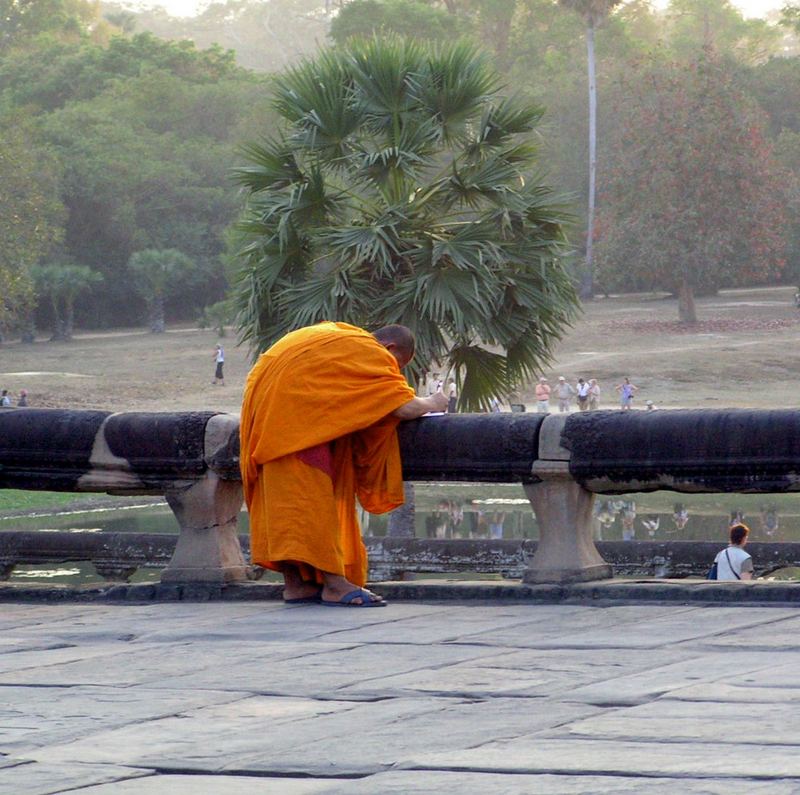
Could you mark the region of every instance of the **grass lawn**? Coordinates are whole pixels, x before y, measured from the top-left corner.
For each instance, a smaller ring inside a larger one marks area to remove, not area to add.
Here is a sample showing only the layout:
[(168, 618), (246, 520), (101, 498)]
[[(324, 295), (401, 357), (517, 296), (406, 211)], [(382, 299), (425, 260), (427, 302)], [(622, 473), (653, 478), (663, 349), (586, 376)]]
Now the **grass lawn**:
[[(57, 492), (31, 491), (8, 489), (0, 489), (0, 514), (20, 511), (53, 510), (79, 503), (96, 503), (98, 495), (90, 494), (81, 494)], [(110, 496), (108, 500), (114, 500)]]

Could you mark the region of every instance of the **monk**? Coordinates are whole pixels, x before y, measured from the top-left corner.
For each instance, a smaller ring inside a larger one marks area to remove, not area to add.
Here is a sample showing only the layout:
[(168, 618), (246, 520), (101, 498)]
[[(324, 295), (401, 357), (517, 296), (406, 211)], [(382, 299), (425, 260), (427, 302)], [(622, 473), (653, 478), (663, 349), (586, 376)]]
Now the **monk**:
[(259, 357), (247, 379), (240, 423), (241, 463), (244, 494), (250, 516), (252, 562), (283, 574), (286, 603), (317, 602), (330, 606), (373, 607), (386, 605), (381, 597), (366, 589), (367, 558), (356, 513), (355, 496), (367, 512), (384, 513), (403, 504), (402, 472), (396, 428), (399, 421), (417, 418), (428, 412), (447, 410), (447, 397), (440, 392), (421, 399), (407, 383), (400, 370), (414, 357), (414, 335), (405, 326), (391, 325), (372, 333), (344, 323), (325, 322), (287, 334)]

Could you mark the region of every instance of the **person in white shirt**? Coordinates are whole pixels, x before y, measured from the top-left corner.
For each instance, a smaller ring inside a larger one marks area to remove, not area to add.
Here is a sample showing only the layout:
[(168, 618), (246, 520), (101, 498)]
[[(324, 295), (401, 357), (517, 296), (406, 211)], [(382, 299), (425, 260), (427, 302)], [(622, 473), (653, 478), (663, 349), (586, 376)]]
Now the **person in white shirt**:
[(589, 410), (595, 410), (599, 409), (599, 403), (601, 390), (596, 379), (589, 379)]
[(568, 383), (566, 381), (565, 377), (561, 376), (558, 379), (558, 384), (556, 388), (556, 395), (558, 399), (558, 408), (560, 413), (566, 413), (570, 411), (570, 407), (571, 399), (575, 392), (574, 388)]
[(576, 389), (579, 411), (587, 411), (589, 407), (590, 389), (590, 384), (582, 378), (579, 378), (577, 384)]
[(718, 553), (714, 560), (717, 565), (717, 579), (723, 581), (751, 580), (753, 576), (753, 565), (751, 556), (743, 550), (750, 532), (748, 527), (740, 522), (730, 526), (730, 546)]
[(224, 380), (223, 370), (225, 358), (224, 350), (220, 344), (217, 344), (213, 355), (216, 366), (214, 379), (212, 382), (213, 385), (219, 384), (223, 386), (225, 385)]
[(428, 389), (428, 396), (443, 392), (443, 388), (444, 384), (443, 380), (440, 378), (439, 373), (433, 373), (431, 378), (427, 381)]

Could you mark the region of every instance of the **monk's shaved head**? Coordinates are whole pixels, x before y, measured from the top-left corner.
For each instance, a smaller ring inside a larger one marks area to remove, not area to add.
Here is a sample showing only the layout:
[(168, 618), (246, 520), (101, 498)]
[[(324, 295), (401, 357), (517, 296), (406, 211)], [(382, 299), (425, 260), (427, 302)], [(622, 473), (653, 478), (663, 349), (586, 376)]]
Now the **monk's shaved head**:
[(415, 348), (415, 339), (413, 333), (408, 327), (397, 324), (392, 324), (381, 328), (373, 332), (373, 336), (397, 358), (401, 367), (405, 366), (414, 356)]

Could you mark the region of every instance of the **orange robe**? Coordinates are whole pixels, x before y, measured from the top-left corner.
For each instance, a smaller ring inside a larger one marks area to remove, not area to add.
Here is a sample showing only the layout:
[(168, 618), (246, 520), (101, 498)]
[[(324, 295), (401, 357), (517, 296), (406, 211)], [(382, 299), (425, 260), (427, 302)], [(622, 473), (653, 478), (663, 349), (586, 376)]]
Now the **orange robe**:
[(355, 495), (365, 509), (375, 514), (389, 511), (403, 503), (402, 472), (396, 428), (398, 420), (388, 415), (414, 397), (394, 358), (370, 333), (343, 323), (325, 322), (289, 333), (261, 355), (247, 378), (240, 425), (241, 463), (244, 494), (250, 516), (251, 562), (280, 571), (284, 562), (299, 563), (303, 579), (321, 581), (320, 571), (343, 575), (358, 586), (366, 584), (367, 558), (356, 513)]

